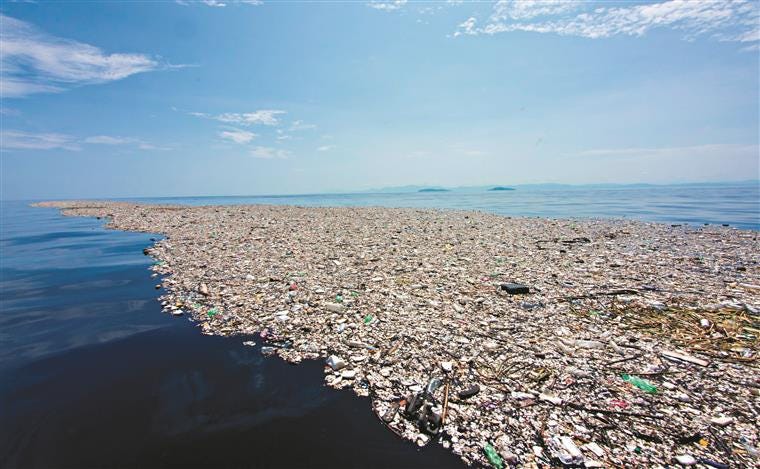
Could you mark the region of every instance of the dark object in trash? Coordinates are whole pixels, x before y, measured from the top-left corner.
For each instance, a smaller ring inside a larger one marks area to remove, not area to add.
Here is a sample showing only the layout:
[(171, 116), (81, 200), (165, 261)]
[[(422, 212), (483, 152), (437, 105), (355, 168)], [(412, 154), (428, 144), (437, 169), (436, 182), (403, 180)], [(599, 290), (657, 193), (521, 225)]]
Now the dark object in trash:
[(419, 422), (422, 430), (428, 433), (433, 435), (437, 434), (440, 430), (441, 426), (441, 415), (434, 412), (428, 403), (423, 411)]
[(463, 390), (458, 393), (458, 397), (461, 399), (466, 399), (471, 397), (477, 394), (480, 390), (480, 389), (479, 385), (475, 384)]
[(144, 249), (143, 250), (143, 254), (146, 255), (146, 256), (150, 254), (149, 250), (146, 248)]
[(397, 402), (392, 404), (390, 408), (385, 412), (381, 418), (384, 422), (389, 423), (393, 420), (395, 416), (398, 411), (399, 407), (400, 404)]
[(724, 227), (728, 227), (730, 225), (726, 223), (725, 223), (721, 225)]
[(577, 237), (570, 240), (563, 240), (561, 241), (562, 243), (567, 245), (579, 243), (591, 243), (590, 239), (586, 237)]
[(500, 285), (501, 289), (511, 295), (520, 294), (525, 294), (529, 293), (529, 287), (524, 285), (513, 283), (508, 283)]
[(411, 396), (407, 399), (407, 403), (404, 412), (406, 416), (410, 417), (415, 415), (419, 411), (422, 406), (424, 402), (424, 397), (420, 394), (416, 394)]
[(715, 461), (710, 460), (703, 458), (699, 458), (699, 462), (705, 465), (719, 469), (729, 469), (729, 465)]

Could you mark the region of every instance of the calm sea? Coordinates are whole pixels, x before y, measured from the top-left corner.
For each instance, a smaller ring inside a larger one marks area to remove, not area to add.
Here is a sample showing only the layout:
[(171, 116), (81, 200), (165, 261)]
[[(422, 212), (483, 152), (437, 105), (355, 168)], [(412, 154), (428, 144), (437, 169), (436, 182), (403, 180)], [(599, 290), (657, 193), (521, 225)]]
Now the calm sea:
[[(322, 386), (322, 364), (313, 361), (295, 367), (261, 355), (259, 348), (241, 345), (246, 337), (226, 338), (202, 336), (189, 320), (162, 315), (148, 266), (152, 261), (141, 253), (155, 235), (103, 230), (102, 221), (86, 218), (62, 218), (55, 209), (30, 208), (27, 201), (0, 203), (0, 459), (3, 467), (307, 467), (462, 467), (458, 459), (436, 444), (422, 450), (387, 431), (372, 414), (368, 400)], [(146, 202), (198, 204), (260, 203), (301, 205), (429, 207), (485, 210), (508, 215), (561, 217), (622, 217), (673, 223), (726, 223), (739, 228), (760, 229), (760, 200), (757, 184), (684, 186), (601, 189), (582, 188), (471, 193), (354, 194), (275, 197), (235, 197), (140, 199)]]
[(729, 184), (700, 184), (661, 186), (624, 186), (597, 188), (580, 186), (568, 188), (519, 188), (513, 191), (462, 191), (440, 192), (329, 194), (277, 196), (221, 197), (196, 197), (137, 199), (126, 199), (143, 202), (200, 205), (213, 204), (282, 204), (308, 206), (365, 206), (410, 207), (486, 210), (500, 215), (563, 218), (624, 218), (669, 223), (696, 224), (726, 224), (745, 229), (760, 229), (760, 182)]

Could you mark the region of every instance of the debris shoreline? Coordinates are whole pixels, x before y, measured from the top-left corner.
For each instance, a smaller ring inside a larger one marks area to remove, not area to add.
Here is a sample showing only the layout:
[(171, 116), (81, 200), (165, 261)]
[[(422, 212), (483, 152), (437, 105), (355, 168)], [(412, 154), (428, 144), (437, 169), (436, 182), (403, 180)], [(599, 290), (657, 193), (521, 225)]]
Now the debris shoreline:
[(381, 423), (400, 436), (424, 445), (437, 441), (467, 462), (497, 467), (518, 466), (640, 467), (697, 464), (707, 467), (759, 467), (760, 376), (757, 359), (760, 328), (760, 245), (757, 232), (718, 227), (687, 227), (623, 220), (573, 220), (507, 217), (472, 211), (379, 208), (340, 208), (251, 205), (190, 207), (102, 201), (66, 201), (35, 204), (60, 209), (64, 215), (108, 218), (107, 228), (157, 233), (167, 236), (143, 252), (158, 260), (152, 268), (161, 281), (163, 308), (174, 315), (190, 314), (205, 334), (257, 334), (266, 345), (261, 350), (295, 363), (305, 359), (326, 359), (325, 384), (369, 397)]

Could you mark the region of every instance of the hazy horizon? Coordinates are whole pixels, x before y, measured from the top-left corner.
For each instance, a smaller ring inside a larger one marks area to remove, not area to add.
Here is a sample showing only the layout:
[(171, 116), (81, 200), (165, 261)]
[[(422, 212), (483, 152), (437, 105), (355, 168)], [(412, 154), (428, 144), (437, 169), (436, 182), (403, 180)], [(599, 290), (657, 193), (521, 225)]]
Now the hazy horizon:
[(639, 1), (631, 2), (503, 1), (486, 3), (389, 1), (315, 2), (206, 1), (162, 2), (4, 3), (0, 9), (0, 97), (0, 195), (4, 199), (32, 199), (345, 193), (394, 186), (468, 186), (546, 184), (657, 184), (746, 181), (760, 178), (760, 119), (758, 112), (760, 33), (760, 4), (747, 1)]

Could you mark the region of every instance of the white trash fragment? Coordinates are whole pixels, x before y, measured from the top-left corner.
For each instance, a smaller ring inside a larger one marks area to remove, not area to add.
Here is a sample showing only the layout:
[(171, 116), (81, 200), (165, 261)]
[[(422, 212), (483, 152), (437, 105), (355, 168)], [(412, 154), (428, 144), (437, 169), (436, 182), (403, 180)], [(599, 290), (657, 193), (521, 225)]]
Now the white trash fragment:
[(575, 340), (574, 345), (581, 348), (590, 349), (600, 349), (604, 348), (604, 343), (598, 341), (590, 340), (582, 340), (578, 339), (580, 340)]
[(697, 463), (696, 459), (692, 456), (683, 454), (685, 455), (677, 455), (675, 458), (679, 464), (683, 465), (684, 466), (691, 466), (696, 464)]
[(717, 425), (723, 427), (727, 426), (733, 423), (734, 422), (734, 418), (726, 416), (721, 416), (719, 417), (714, 417), (710, 420), (712, 424)]
[(342, 359), (334, 355), (332, 355), (327, 359), (326, 364), (332, 368), (334, 370), (339, 370), (345, 367), (346, 366), (346, 362)]
[(662, 351), (661, 354), (666, 358), (672, 360), (678, 360), (696, 364), (700, 366), (708, 366), (709, 362), (705, 360), (680, 352), (674, 351)]
[(583, 444), (583, 448), (588, 450), (590, 451), (595, 455), (600, 458), (604, 457), (605, 454), (603, 449), (595, 442), (591, 442), (584, 445)]
[(562, 399), (558, 397), (549, 394), (543, 393), (542, 392), (539, 396), (539, 400), (549, 402), (555, 405), (561, 405), (562, 403)]

